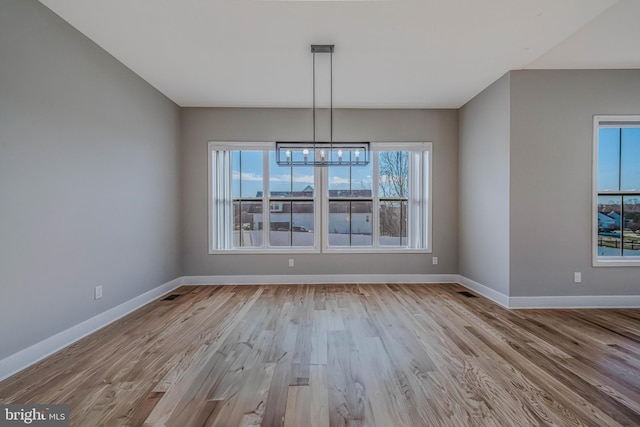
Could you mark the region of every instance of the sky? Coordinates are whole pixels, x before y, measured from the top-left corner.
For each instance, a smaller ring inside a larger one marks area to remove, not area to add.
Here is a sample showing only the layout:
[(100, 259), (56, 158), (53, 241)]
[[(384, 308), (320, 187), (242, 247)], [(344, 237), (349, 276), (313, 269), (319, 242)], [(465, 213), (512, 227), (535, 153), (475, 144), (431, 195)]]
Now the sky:
[[(598, 191), (605, 191), (609, 190), (618, 191), (640, 191), (640, 128), (623, 128), (621, 133), (619, 128), (599, 128), (599, 135), (598, 158)], [(622, 136), (622, 141), (620, 144), (620, 133)], [(622, 161), (620, 164), (620, 156), (622, 153)]]
[[(234, 151), (232, 158), (232, 171), (233, 197), (255, 197), (259, 191), (263, 191), (262, 177), (263, 173), (262, 151)], [(270, 173), (269, 186), (269, 191), (301, 191), (308, 186), (314, 187), (314, 167), (291, 167), (279, 166), (275, 160), (275, 152), (271, 151), (269, 155), (269, 169)], [(328, 167), (329, 175), (329, 190), (350, 190), (350, 182), (353, 190), (372, 189), (372, 162), (366, 166), (349, 168), (350, 167)]]

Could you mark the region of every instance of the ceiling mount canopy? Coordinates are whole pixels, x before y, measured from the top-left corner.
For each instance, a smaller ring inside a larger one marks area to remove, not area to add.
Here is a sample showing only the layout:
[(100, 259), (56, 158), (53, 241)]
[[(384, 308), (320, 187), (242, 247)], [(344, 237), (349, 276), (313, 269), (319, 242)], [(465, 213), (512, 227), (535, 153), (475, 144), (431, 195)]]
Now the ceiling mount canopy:
[[(364, 166), (370, 162), (370, 142), (347, 142), (333, 141), (333, 60), (334, 45), (319, 45), (311, 44), (311, 50), (313, 57), (313, 141), (276, 141), (276, 161), (278, 165), (285, 166)], [(315, 74), (316, 68), (315, 57), (316, 53), (330, 53), (330, 59), (330, 137), (329, 141), (316, 141), (316, 78)]]

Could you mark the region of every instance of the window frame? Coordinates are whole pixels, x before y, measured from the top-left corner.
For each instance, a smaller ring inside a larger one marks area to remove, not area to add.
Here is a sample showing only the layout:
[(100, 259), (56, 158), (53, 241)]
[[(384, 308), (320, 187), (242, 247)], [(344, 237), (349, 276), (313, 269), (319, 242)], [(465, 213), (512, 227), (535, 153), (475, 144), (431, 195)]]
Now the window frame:
[[(268, 152), (275, 151), (275, 142), (241, 142), (219, 141), (208, 141), (208, 240), (209, 254), (232, 254), (236, 253), (251, 254), (287, 254), (300, 253), (311, 254), (320, 253), (320, 237), (317, 231), (320, 218), (320, 198), (316, 189), (319, 183), (318, 173), (314, 175), (314, 242), (313, 246), (269, 246), (270, 216), (270, 202), (285, 202), (293, 200), (292, 198), (269, 198), (269, 180), (262, 179), (262, 197), (251, 198), (262, 203), (263, 219), (262, 236), (263, 246), (257, 247), (234, 247), (221, 249), (215, 247), (215, 239), (214, 234), (218, 234), (214, 228), (213, 184), (212, 151), (261, 151), (268, 154), (263, 155), (262, 163), (263, 173), (268, 172), (270, 177), (269, 158)], [(229, 167), (229, 175), (233, 168)], [(230, 186), (232, 181), (229, 179)]]
[[(380, 225), (380, 215), (379, 211), (381, 199), (386, 200), (390, 197), (380, 197), (377, 190), (379, 184), (376, 170), (372, 170), (372, 188), (374, 192), (371, 198), (363, 198), (359, 200), (355, 198), (345, 198), (345, 201), (365, 202), (371, 200), (373, 205), (372, 220), (372, 246), (329, 246), (328, 241), (329, 219), (329, 199), (339, 200), (341, 198), (331, 198), (328, 194), (328, 168), (321, 168), (322, 182), (322, 252), (334, 254), (399, 253), (432, 253), (432, 180), (433, 150), (432, 143), (428, 142), (371, 142), (371, 162), (377, 162), (377, 153), (381, 151), (413, 151), (428, 152), (428, 158), (426, 164), (422, 166), (427, 169), (423, 177), (425, 189), (427, 190), (426, 200), (422, 200), (425, 206), (421, 213), (427, 217), (423, 221), (423, 226), (426, 227), (425, 248), (411, 248), (379, 245)], [(411, 197), (411, 189), (409, 189), (408, 201)], [(408, 179), (411, 183), (411, 175)]]
[[(388, 246), (356, 246), (334, 247), (328, 246), (328, 206), (329, 202), (328, 187), (328, 167), (315, 168), (314, 179), (314, 247), (303, 247), (289, 246), (283, 247), (269, 246), (269, 224), (270, 202), (286, 200), (268, 197), (269, 187), (269, 179), (263, 180), (263, 243), (263, 247), (236, 247), (220, 249), (215, 247), (214, 213), (212, 152), (225, 150), (232, 151), (244, 150), (275, 151), (275, 142), (250, 142), (208, 141), (208, 254), (294, 254), (347, 253), (351, 254), (366, 253), (432, 253), (432, 198), (433, 148), (430, 142), (371, 142), (372, 157), (379, 151), (428, 151), (427, 160), (423, 167), (427, 169), (422, 178), (427, 192), (421, 214), (425, 216), (422, 220), (425, 235), (423, 248), (412, 248)], [(379, 234), (379, 196), (376, 191), (373, 199), (372, 237), (374, 245)], [(268, 154), (263, 157), (263, 171), (270, 174)], [(377, 177), (373, 177), (372, 187), (378, 185)], [(232, 173), (231, 166), (228, 174)]]
[[(598, 241), (599, 237), (598, 214), (598, 196), (607, 194), (619, 196), (634, 195), (640, 196), (640, 191), (599, 191), (598, 186), (599, 135), (599, 130), (606, 127), (615, 128), (636, 127), (640, 128), (640, 115), (595, 115), (593, 119), (593, 142), (592, 181), (592, 265), (595, 267), (640, 267), (640, 256), (627, 256), (629, 257), (618, 256), (602, 257), (598, 255)], [(621, 234), (624, 230), (624, 216), (621, 220)], [(621, 236), (621, 245), (624, 238), (625, 237)]]

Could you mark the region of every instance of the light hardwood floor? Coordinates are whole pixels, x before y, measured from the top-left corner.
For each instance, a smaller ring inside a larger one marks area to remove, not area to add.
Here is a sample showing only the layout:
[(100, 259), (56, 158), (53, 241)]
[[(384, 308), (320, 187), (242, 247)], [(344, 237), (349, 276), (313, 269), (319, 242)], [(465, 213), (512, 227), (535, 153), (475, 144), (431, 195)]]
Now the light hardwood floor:
[(468, 298), (458, 293), (465, 288), (453, 285), (184, 286), (173, 293), (181, 295), (173, 301), (158, 300), (22, 372), (0, 383), (0, 403), (70, 403), (73, 426), (296, 426), (483, 426), (576, 425), (595, 426), (640, 425), (640, 310), (530, 310), (508, 311), (483, 298)]

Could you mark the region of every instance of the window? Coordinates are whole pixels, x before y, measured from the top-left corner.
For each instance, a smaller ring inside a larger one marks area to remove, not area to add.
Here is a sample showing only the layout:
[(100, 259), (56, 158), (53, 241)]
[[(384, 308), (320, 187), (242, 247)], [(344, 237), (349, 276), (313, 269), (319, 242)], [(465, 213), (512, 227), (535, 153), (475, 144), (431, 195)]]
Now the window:
[(594, 137), (595, 143), (594, 172), (594, 265), (640, 265), (640, 116), (595, 116), (594, 121)]
[(430, 187), (431, 143), (372, 143), (372, 161), (366, 166), (316, 168), (312, 167), (284, 167), (276, 164), (274, 143), (233, 143), (209, 142), (210, 166), (210, 252), (226, 251), (249, 252), (394, 252), (430, 252)]
[(429, 233), (430, 203), (429, 199), (430, 155), (431, 144), (425, 143), (372, 143), (372, 161), (366, 166), (341, 167), (337, 166), (327, 168), (325, 181), (327, 190), (325, 196), (327, 200), (325, 217), (327, 236), (324, 247), (324, 251), (339, 251), (347, 249), (361, 251), (430, 250)]
[(224, 144), (210, 143), (210, 183), (211, 187), (210, 212), (211, 251), (222, 250), (257, 251), (285, 249), (292, 250), (312, 251), (318, 248), (316, 229), (317, 215), (316, 175), (313, 167), (281, 167), (276, 164), (273, 144), (262, 144), (232, 143)]

